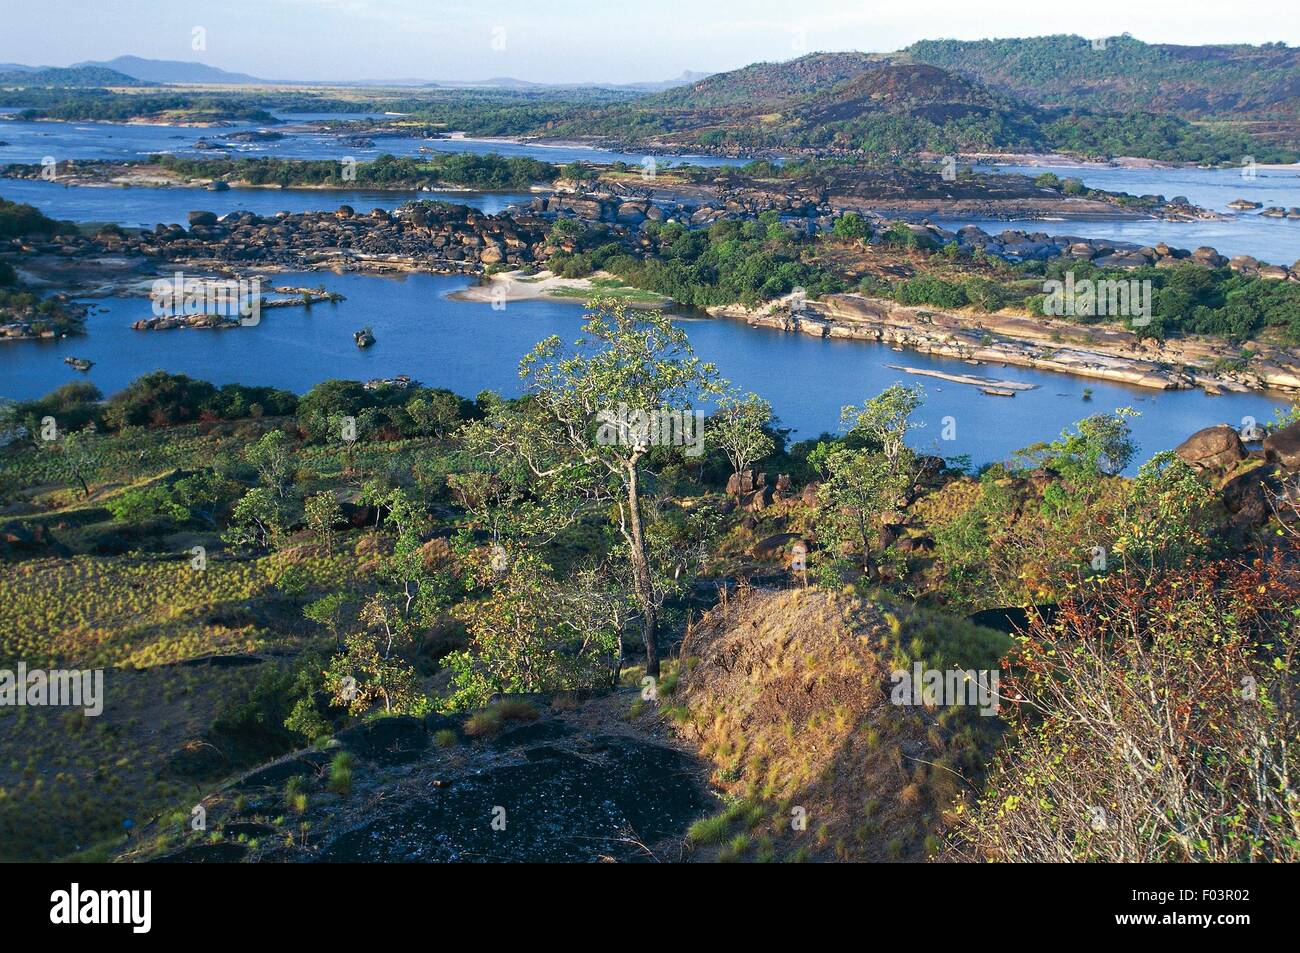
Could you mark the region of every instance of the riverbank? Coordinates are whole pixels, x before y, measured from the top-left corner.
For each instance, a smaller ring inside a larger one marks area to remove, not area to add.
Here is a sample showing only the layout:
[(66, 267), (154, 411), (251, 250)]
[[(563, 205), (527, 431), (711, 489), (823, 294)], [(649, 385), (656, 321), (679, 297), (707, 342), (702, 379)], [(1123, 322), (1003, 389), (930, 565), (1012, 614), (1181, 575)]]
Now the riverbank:
[(658, 310), (669, 310), (675, 305), (671, 298), (627, 285), (607, 273), (602, 272), (587, 278), (564, 278), (545, 271), (529, 275), (521, 270), (488, 276), (482, 283), (448, 295), (451, 300), (502, 305), (509, 303), (547, 298), (583, 303), (594, 297), (614, 300), (635, 308)]
[[(277, 158), (229, 158), (182, 160), (164, 156), (158, 161), (120, 160), (65, 161), (51, 166), (14, 163), (0, 167), (0, 178), (22, 181), (46, 181), (69, 187), (200, 188), (219, 193), (232, 189), (303, 190), (350, 192), (359, 189), (372, 192), (449, 194), (536, 191), (550, 190), (549, 180), (522, 180), (500, 184), (494, 181), (457, 181), (439, 178), (439, 158), (398, 158), (390, 162), (407, 173), (394, 176), (389, 168), (381, 179), (368, 175), (373, 162), (354, 163), (350, 171), (344, 163), (329, 164), (330, 177), (322, 178), (319, 163)], [(479, 164), (507, 170), (520, 160), (498, 159), (493, 161), (480, 159)], [(536, 166), (548, 175), (554, 175), (554, 167), (537, 162)], [(285, 175), (277, 180), (271, 174), (281, 170)]]
[[(1032, 315), (1007, 313), (981, 314), (909, 306), (859, 294), (833, 294), (816, 301), (800, 301), (788, 297), (754, 308), (733, 304), (703, 309), (712, 317), (740, 320), (749, 325), (825, 338), (883, 343), (898, 349), (961, 360), (973, 365), (1017, 366), (1157, 390), (1201, 388), (1211, 395), (1232, 392), (1273, 391), (1286, 394), (1300, 393), (1300, 359), (1291, 350), (1256, 341), (1245, 342), (1239, 350), (1231, 350), (1221, 342), (1195, 336), (1158, 343), (1117, 325), (1081, 325)], [(547, 298), (580, 301), (605, 295), (614, 279), (602, 273), (591, 278), (565, 279), (543, 272), (531, 278), (512, 273), (485, 277), (482, 284), (448, 296), (457, 301), (506, 303)], [(981, 377), (952, 382), (984, 386), (1007, 385)], [(1243, 368), (1235, 364), (1242, 349), (1255, 354)], [(642, 302), (641, 307), (672, 307)]]
[[(873, 341), (927, 354), (958, 359), (976, 365), (1019, 366), (1159, 390), (1202, 388), (1211, 395), (1227, 392), (1274, 391), (1289, 394), (1300, 393), (1300, 360), (1292, 350), (1250, 340), (1231, 353), (1223, 343), (1195, 336), (1158, 343), (1117, 325), (1082, 325), (1036, 316), (1010, 313), (976, 314), (907, 306), (858, 294), (836, 294), (800, 305), (787, 299), (756, 308), (728, 305), (705, 309), (713, 316), (743, 320), (749, 325), (836, 339)], [(1242, 350), (1255, 355), (1242, 367), (1235, 360)]]

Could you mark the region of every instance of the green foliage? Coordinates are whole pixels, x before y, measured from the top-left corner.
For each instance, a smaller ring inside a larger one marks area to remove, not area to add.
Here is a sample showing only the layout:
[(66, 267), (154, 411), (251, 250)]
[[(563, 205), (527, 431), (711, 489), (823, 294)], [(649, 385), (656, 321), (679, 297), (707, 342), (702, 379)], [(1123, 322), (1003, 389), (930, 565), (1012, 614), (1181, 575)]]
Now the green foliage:
[(855, 240), (862, 240), (871, 237), (871, 226), (863, 216), (855, 212), (849, 212), (837, 217), (832, 227), (832, 232), (837, 238)]
[(595, 270), (608, 270), (630, 285), (664, 295), (683, 305), (705, 306), (737, 302), (754, 304), (780, 297), (800, 287), (811, 298), (842, 289), (843, 282), (822, 266), (803, 261), (804, 241), (782, 227), (774, 237), (762, 222), (718, 221), (705, 230), (692, 230), (679, 223), (649, 222), (644, 232), (652, 243), (652, 256), (642, 258), (628, 255), (620, 244), (602, 241), (599, 228), (586, 228), (581, 234), (582, 250), (574, 254), (558, 253), (549, 260), (549, 267), (567, 277), (584, 277)]
[(81, 430), (99, 419), (100, 411), (98, 403), (103, 396), (99, 389), (87, 381), (75, 381), (61, 386), (43, 397), (35, 400), (17, 403), (13, 411), (15, 419), (24, 425), (34, 440), (43, 427), (41, 421), (46, 417), (53, 417), (61, 431)]
[(436, 153), (426, 157), (397, 157), (384, 153), (372, 161), (359, 163), (352, 170), (356, 177), (344, 180), (342, 163), (334, 160), (306, 160), (269, 157), (198, 159), (167, 155), (155, 156), (154, 160), (168, 170), (184, 177), (218, 179), (255, 185), (277, 185), (284, 187), (329, 185), (340, 188), (394, 188), (411, 189), (427, 186), (447, 185), (484, 190), (525, 189), (536, 183), (553, 181), (560, 172), (554, 165), (528, 157), (504, 157), (497, 154), (455, 153)]
[(346, 796), (351, 793), (351, 789), (356, 762), (355, 758), (351, 753), (344, 751), (335, 755), (330, 764), (327, 790)]
[(333, 492), (325, 491), (308, 497), (304, 502), (304, 514), (308, 527), (316, 538), (326, 546), (327, 551), (332, 551), (335, 537), (335, 525), (342, 521), (342, 510)]
[(157, 518), (181, 522), (189, 519), (189, 509), (175, 502), (169, 488), (162, 484), (153, 484), (146, 487), (128, 489), (107, 502), (106, 507), (118, 522), (130, 524), (140, 524)]
[(709, 442), (725, 454), (734, 474), (738, 475), (750, 466), (762, 460), (775, 449), (775, 442), (769, 431), (773, 418), (770, 404), (754, 393), (741, 396), (735, 392), (728, 392), (717, 400), (717, 409), (707, 422), (706, 432)]
[(479, 563), (478, 579), (487, 592), (486, 597), (464, 603), (458, 610), (470, 634), (470, 648), (446, 657), (455, 690), (448, 706), (460, 710), (480, 707), (497, 694), (548, 692), (607, 685), (620, 657), (618, 616), (610, 617), (601, 598), (589, 590), (552, 575), (548, 566), (529, 550), (515, 550), (503, 570)]
[(1057, 441), (1036, 445), (1019, 451), (1019, 456), (1037, 465), (1049, 468), (1066, 477), (1082, 482), (1100, 476), (1117, 474), (1126, 469), (1137, 451), (1127, 421), (1139, 414), (1130, 408), (1119, 408), (1114, 413), (1093, 415), (1079, 422), (1074, 429), (1065, 431)]
[(141, 376), (110, 398), (104, 410), (105, 425), (115, 430), (130, 426), (170, 427), (203, 419), (220, 419), (229, 420), (294, 413), (298, 399), (291, 393), (271, 388), (230, 384), (218, 389), (207, 382), (163, 371), (156, 371)]
[[(70, 222), (61, 222), (49, 218), (32, 205), (14, 202), (0, 198), (0, 239), (28, 237), (50, 237), (57, 234), (75, 231), (75, 226)], [(12, 284), (13, 280), (11, 276), (8, 280), (0, 280), (0, 285)]]
[(320, 657), (308, 651), (288, 665), (268, 664), (244, 696), (227, 703), (214, 722), (213, 734), (237, 744), (246, 758), (270, 757), (332, 733), (334, 727), (328, 719), (323, 688), (322, 667)]
[(222, 535), (223, 540), (235, 546), (266, 548), (277, 545), (283, 540), (287, 525), (287, 513), (280, 497), (266, 487), (256, 487), (247, 491), (234, 507), (228, 527)]

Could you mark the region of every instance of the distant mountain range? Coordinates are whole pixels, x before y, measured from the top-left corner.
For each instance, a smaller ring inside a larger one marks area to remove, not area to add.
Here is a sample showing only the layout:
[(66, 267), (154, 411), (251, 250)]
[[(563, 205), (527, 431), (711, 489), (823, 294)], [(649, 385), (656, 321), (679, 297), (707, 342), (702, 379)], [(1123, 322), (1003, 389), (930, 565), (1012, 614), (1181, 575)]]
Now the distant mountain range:
[(73, 68), (83, 67), (111, 69), (148, 83), (160, 84), (173, 83), (227, 84), (241, 85), (265, 83), (265, 81), (247, 74), (228, 71), (196, 62), (151, 59), (127, 55), (104, 61), (89, 61), (73, 64)]
[[(815, 150), (897, 159), (922, 153), (1031, 152), (1062, 151), (1090, 157), (1127, 156), (1208, 163), (1238, 162), (1247, 155), (1266, 162), (1294, 161), (1300, 150), (1300, 51), (1281, 44), (1188, 47), (1145, 43), (1127, 36), (1097, 40), (1063, 35), (1009, 40), (920, 42), (895, 53), (821, 52), (782, 62), (758, 63), (719, 74), (685, 73), (671, 80), (632, 84), (544, 84), (504, 76), (481, 80), (336, 82), (332, 85), (475, 91), (469, 102), (432, 102), (446, 97), (374, 94), (375, 102), (412, 99), (402, 110), (457, 129), (490, 127), (497, 134), (595, 138), (640, 149), (701, 149), (728, 153)], [(8, 65), (0, 75), (0, 85), (81, 87), (162, 84), (266, 84), (270, 81), (201, 64), (126, 56), (63, 68)], [(482, 103), (478, 90), (509, 95), (536, 93), (549, 100), (544, 108), (509, 111)], [(75, 115), (105, 117), (98, 104), (48, 105)]]
[(136, 86), (158, 84), (258, 85), (279, 84), (305, 85), (322, 84), (369, 86), (402, 86), (444, 88), (487, 88), (525, 91), (596, 87), (644, 92), (655, 92), (698, 81), (710, 73), (686, 71), (677, 78), (661, 81), (618, 84), (596, 82), (555, 84), (535, 82), (508, 77), (498, 77), (478, 81), (407, 79), (379, 79), (344, 82), (333, 80), (268, 80), (195, 62), (150, 59), (134, 56), (120, 56), (110, 60), (80, 62), (68, 67), (30, 66), (22, 64), (0, 64), (0, 84), (48, 86)]

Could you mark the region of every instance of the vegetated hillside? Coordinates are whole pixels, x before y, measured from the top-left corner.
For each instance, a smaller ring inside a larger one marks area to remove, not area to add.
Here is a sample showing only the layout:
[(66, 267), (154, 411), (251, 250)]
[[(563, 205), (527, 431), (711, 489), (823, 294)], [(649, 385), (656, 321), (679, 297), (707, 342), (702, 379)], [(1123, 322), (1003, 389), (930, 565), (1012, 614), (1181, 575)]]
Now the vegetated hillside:
[(854, 51), (827, 53), (813, 53), (790, 61), (752, 64), (740, 69), (713, 75), (701, 81), (670, 90), (645, 101), (646, 105), (691, 109), (737, 106), (746, 109), (765, 103), (829, 89), (844, 81), (856, 78), (874, 65), (878, 65), (870, 55)]
[(972, 41), (932, 40), (917, 42), (902, 52), (907, 59), (958, 72), (1038, 105), (1084, 107), (1115, 111), (1147, 110), (1172, 113), (1189, 118), (1250, 116), (1296, 118), (1300, 113), (1300, 48), (1288, 48), (1285, 44), (1184, 46), (1146, 43), (1128, 36), (1106, 38), (1104, 49), (1095, 49), (1092, 40), (1074, 35)]
[(784, 63), (760, 63), (630, 103), (591, 112), (556, 125), (552, 133), (652, 139), (667, 144), (743, 149), (748, 148), (832, 147), (886, 154), (930, 149), (948, 151), (959, 148), (1030, 148), (1035, 138), (1033, 110), (962, 77), (924, 65), (890, 65), (860, 53), (815, 53)]
[(1011, 641), (1001, 634), (911, 606), (895, 609), (823, 589), (798, 588), (782, 592), (746, 591), (710, 612), (689, 632), (681, 650), (683, 676), (675, 697), (688, 710), (680, 728), (717, 766), (715, 780), (732, 799), (727, 811), (693, 826), (689, 838), (698, 848), (720, 847), (720, 860), (921, 860), (935, 850), (951, 818), (949, 810), (981, 769), (1000, 734), (1000, 720), (971, 706), (931, 707), (892, 704), (892, 671), (910, 670), (914, 661), (935, 669), (994, 669)]
[(863, 152), (874, 157), (891, 158), (923, 152), (1040, 151), (1064, 150), (1089, 156), (1134, 155), (1157, 159), (1208, 162), (1236, 161), (1248, 153), (1263, 161), (1290, 161), (1291, 155), (1273, 150), (1242, 132), (1197, 126), (1178, 116), (1147, 112), (1109, 114), (1078, 107), (1044, 109), (954, 70), (925, 63), (890, 61), (860, 53), (814, 53), (783, 63), (756, 64), (630, 103), (577, 112), (535, 131), (547, 135), (604, 137), (647, 147), (700, 147), (724, 151), (775, 149), (831, 149)]
[(115, 87), (146, 86), (152, 84), (114, 69), (98, 66), (80, 66), (67, 68), (44, 68), (32, 70), (13, 70), (0, 73), (0, 85), (32, 87)]

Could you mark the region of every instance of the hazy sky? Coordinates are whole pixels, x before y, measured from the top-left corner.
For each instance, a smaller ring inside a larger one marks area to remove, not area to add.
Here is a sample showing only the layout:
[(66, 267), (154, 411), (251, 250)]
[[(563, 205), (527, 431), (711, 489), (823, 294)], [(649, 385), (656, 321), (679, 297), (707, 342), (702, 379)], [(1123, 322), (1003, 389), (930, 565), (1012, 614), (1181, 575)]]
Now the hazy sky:
[[(1215, 0), (1091, 0), (1086, 4), (991, 0), (927, 0), (853, 3), (836, 0), (377, 0), (59, 0), (52, 2), (5, 1), (0, 9), (0, 61), (54, 66), (127, 54), (156, 58), (189, 60), (272, 79), (481, 79), (500, 76), (551, 82), (660, 80), (688, 70), (721, 71), (761, 60), (781, 60), (813, 50), (891, 51), (921, 38), (973, 38), (1073, 33), (1092, 38), (1128, 32), (1145, 41), (1178, 43), (1300, 41), (1300, 21), (1295, 0), (1257, 0), (1231, 5)], [(194, 49), (195, 28), (202, 28), (207, 49)]]

